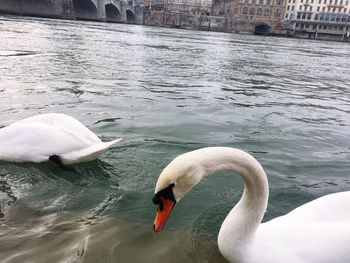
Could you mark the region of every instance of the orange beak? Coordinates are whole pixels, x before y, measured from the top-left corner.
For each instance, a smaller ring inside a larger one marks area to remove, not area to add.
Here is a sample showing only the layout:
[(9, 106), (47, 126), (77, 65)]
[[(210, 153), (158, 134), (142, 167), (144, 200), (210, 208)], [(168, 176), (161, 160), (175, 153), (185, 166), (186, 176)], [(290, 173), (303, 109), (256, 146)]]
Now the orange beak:
[(160, 232), (163, 228), (169, 215), (173, 208), (176, 202), (171, 200), (160, 197), (163, 205), (163, 209), (161, 211), (159, 204), (158, 206), (156, 216), (154, 222), (153, 228), (155, 232)]

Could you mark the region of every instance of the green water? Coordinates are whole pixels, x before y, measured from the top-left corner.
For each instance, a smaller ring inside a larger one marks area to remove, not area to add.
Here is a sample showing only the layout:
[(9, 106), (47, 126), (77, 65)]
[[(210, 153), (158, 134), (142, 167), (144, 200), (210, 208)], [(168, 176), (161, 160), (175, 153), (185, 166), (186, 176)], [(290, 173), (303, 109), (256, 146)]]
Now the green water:
[(270, 185), (270, 201), (264, 221), (281, 215), (305, 202), (326, 194), (350, 189), (350, 151), (350, 51), (348, 43), (340, 43), (168, 29), (128, 25), (1, 16), (0, 22), (0, 127), (19, 119), (45, 112), (62, 112), (76, 117), (104, 140), (124, 137), (122, 144), (105, 153), (96, 161), (79, 165), (87, 174), (84, 178), (62, 170), (51, 164), (15, 164), (0, 162), (0, 254), (1, 262), (218, 262), (223, 262), (216, 245), (216, 236), (223, 219), (241, 195), (242, 184), (239, 178), (227, 173), (220, 173), (203, 181), (177, 204), (166, 226), (166, 231), (156, 235), (152, 230), (155, 209), (151, 200), (158, 175), (173, 158), (184, 152), (208, 146), (228, 146), (243, 149), (253, 154), (266, 170)]

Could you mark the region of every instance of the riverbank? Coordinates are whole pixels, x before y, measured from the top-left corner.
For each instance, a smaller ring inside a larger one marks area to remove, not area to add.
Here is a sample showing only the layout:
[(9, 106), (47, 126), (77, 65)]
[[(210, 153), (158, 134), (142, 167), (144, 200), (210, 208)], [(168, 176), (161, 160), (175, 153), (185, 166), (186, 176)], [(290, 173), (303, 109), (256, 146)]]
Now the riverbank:
[[(227, 16), (216, 16), (200, 14), (193, 14), (190, 12), (181, 12), (165, 9), (148, 8), (129, 2), (114, 1), (112, 2), (106, 2), (102, 0), (88, 1), (83, 5), (71, 0), (57, 0), (27, 1), (15, 0), (11, 1), (5, 0), (0, 0), (0, 14), (5, 14), (58, 19), (81, 20), (107, 22), (133, 24), (162, 27), (221, 32), (232, 33), (242, 33), (272, 36), (300, 38), (314, 40), (320, 40), (350, 42), (350, 35), (346, 30), (341, 32), (327, 29), (315, 25), (311, 26), (290, 22), (283, 22), (279, 19), (270, 19), (266, 20), (238, 18), (234, 18)], [(298, 29), (299, 26), (304, 29)], [(334, 25), (328, 28), (334, 28)]]

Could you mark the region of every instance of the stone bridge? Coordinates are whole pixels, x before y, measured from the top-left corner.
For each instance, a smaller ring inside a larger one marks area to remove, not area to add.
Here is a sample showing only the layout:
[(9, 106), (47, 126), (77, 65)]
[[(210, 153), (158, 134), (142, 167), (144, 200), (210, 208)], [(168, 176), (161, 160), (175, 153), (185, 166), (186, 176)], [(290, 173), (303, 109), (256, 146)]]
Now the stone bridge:
[(0, 0), (0, 12), (24, 15), (29, 15), (47, 17), (53, 17), (73, 19), (89, 20), (113, 22), (143, 24), (143, 8), (137, 4), (137, 0), (9, 0)]
[(71, 9), (68, 11), (74, 12), (77, 19), (100, 20), (104, 20), (109, 22), (113, 22), (136, 23), (141, 24), (142, 20), (142, 16), (140, 14), (141, 8), (137, 6), (133, 0), (124, 1), (116, 0), (66, 0), (62, 2), (67, 2), (66, 7)]

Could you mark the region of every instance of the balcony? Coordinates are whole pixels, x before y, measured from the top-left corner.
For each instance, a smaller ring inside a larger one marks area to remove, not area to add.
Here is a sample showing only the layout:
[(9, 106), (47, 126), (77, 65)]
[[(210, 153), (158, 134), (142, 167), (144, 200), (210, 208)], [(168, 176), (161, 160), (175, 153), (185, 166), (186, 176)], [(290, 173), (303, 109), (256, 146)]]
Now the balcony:
[(337, 8), (343, 8), (346, 6), (342, 3), (331, 3), (333, 4), (328, 4), (327, 7), (334, 8), (334, 7)]

